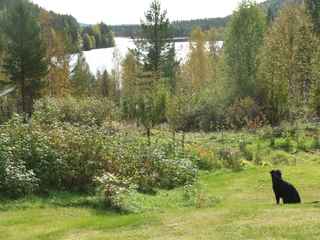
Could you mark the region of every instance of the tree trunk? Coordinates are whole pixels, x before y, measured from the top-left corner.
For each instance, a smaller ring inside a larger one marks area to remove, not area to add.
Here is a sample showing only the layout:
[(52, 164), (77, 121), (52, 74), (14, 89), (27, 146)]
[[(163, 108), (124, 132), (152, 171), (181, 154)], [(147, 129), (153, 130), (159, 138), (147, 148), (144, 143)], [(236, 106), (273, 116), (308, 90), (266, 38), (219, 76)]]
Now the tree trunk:
[(173, 152), (175, 156), (176, 153), (176, 134), (175, 130), (173, 130), (172, 134), (173, 148)]
[(21, 98), (22, 104), (22, 109), (23, 119), (26, 124), (27, 120), (27, 107), (26, 92), (25, 85), (25, 81), (24, 77), (21, 81), (21, 94), (22, 100)]
[(184, 154), (185, 146), (185, 132), (182, 132), (182, 150)]
[(147, 134), (148, 142), (148, 146), (151, 146), (151, 129), (149, 128), (147, 128)]

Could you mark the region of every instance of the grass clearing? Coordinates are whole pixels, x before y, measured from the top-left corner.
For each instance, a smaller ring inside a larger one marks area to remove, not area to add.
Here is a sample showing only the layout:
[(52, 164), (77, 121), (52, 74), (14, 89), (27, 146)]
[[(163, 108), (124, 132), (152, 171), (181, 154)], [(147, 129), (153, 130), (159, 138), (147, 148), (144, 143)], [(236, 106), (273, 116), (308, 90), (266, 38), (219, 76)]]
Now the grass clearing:
[[(182, 188), (171, 191), (161, 191), (155, 196), (138, 195), (135, 200), (143, 203), (143, 212), (136, 214), (120, 214), (104, 210), (99, 204), (96, 198), (66, 194), (58, 194), (44, 198), (35, 197), (12, 202), (1, 201), (0, 220), (0, 239), (7, 240), (49, 240), (53, 239), (68, 240), (149, 239), (262, 239), (319, 239), (320, 233), (320, 204), (311, 204), (311, 202), (320, 200), (320, 165), (318, 161), (311, 161), (305, 162), (301, 160), (296, 166), (288, 166), (282, 167), (284, 178), (295, 185), (300, 192), (304, 203), (300, 205), (284, 206), (276, 206), (271, 187), (271, 180), (269, 174), (270, 167), (261, 167), (251, 168), (236, 172), (222, 170), (214, 173), (202, 172), (199, 181), (203, 192), (209, 196), (219, 200), (207, 208), (198, 208), (186, 205)], [(306, 158), (305, 154), (300, 157)]]

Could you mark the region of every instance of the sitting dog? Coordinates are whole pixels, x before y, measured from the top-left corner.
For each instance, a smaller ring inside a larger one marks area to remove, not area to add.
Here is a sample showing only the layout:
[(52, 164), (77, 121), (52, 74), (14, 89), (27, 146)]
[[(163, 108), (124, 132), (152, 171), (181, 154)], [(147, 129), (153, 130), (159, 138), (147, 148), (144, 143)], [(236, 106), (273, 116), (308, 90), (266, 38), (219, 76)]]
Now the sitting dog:
[(282, 198), (284, 204), (290, 204), (301, 203), (301, 200), (298, 192), (294, 186), (287, 182), (282, 179), (282, 174), (280, 170), (274, 170), (270, 172), (272, 178), (273, 190), (274, 191), (277, 204), (280, 204), (280, 199)]

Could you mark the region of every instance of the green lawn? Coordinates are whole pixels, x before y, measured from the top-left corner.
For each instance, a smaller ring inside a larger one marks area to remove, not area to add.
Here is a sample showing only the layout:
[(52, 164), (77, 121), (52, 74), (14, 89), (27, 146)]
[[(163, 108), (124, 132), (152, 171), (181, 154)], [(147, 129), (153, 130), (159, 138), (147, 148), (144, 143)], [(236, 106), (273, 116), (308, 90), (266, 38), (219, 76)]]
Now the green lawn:
[(11, 202), (2, 201), (0, 207), (0, 239), (7, 240), (44, 240), (55, 239), (72, 240), (157, 239), (175, 240), (182, 239), (304, 239), (320, 239), (320, 204), (311, 204), (310, 202), (320, 200), (320, 165), (318, 161), (310, 162), (299, 161), (297, 166), (291, 166), (281, 167), (285, 179), (293, 183), (299, 190), (304, 203), (300, 205), (290, 206), (276, 206), (274, 201), (269, 173), (270, 167), (251, 168), (238, 172), (231, 172), (201, 173), (201, 193), (197, 195), (200, 203), (207, 201), (201, 199), (214, 199), (210, 204), (203, 204), (201, 209), (186, 203), (183, 188), (172, 191), (161, 191), (157, 196), (148, 196), (138, 195), (136, 201), (144, 203), (142, 213), (134, 214), (121, 214), (109, 212), (100, 207), (98, 201), (94, 198), (64, 194), (58, 194), (54, 197), (42, 198), (32, 198)]

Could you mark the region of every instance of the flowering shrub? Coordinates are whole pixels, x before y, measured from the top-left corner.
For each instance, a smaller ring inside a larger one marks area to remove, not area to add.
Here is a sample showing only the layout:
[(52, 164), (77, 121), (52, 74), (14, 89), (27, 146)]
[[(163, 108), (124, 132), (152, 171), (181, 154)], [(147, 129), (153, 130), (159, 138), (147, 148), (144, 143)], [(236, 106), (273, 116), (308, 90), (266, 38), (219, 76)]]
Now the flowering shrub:
[(39, 180), (36, 176), (33, 170), (28, 170), (24, 162), (18, 159), (15, 159), (14, 153), (16, 149), (15, 150), (15, 146), (11, 147), (10, 138), (4, 134), (0, 134), (0, 192), (4, 193), (10, 197), (17, 197), (31, 193), (38, 189)]
[(8, 122), (5, 126), (0, 128), (1, 139), (0, 158), (3, 167), (0, 170), (0, 175), (7, 179), (9, 177), (5, 173), (5, 162), (9, 162), (12, 168), (17, 168), (16, 171), (30, 173), (38, 179), (38, 183), (41, 191), (58, 190), (67, 190), (86, 191), (94, 188), (93, 178), (103, 172), (105, 160), (103, 152), (104, 143), (105, 144), (103, 132), (91, 127), (76, 127), (67, 124), (61, 125), (56, 124), (54, 128), (48, 129), (35, 121), (30, 124), (24, 124), (21, 118), (17, 117)]
[[(1, 183), (0, 192), (11, 188), (15, 183), (20, 195), (38, 191), (45, 192), (53, 190), (64, 190), (85, 192), (94, 190), (96, 186), (95, 177), (102, 176), (104, 172), (109, 172), (116, 176), (127, 179), (138, 186), (139, 191), (150, 192), (157, 188), (172, 188), (193, 182), (197, 172), (195, 163), (188, 155), (175, 153), (169, 144), (160, 142), (156, 145), (149, 146), (143, 138), (119, 134), (115, 135), (103, 127), (83, 125), (77, 126), (72, 124), (52, 121), (49, 125), (38, 119), (33, 119), (31, 123), (25, 124), (19, 115), (0, 128), (1, 139), (0, 156), (0, 169)], [(8, 176), (8, 167), (13, 174)], [(19, 191), (21, 184), (25, 188)]]
[(100, 187), (100, 191), (102, 192), (104, 200), (107, 206), (117, 210), (124, 211), (134, 211), (134, 206), (130, 205), (130, 195), (134, 194), (136, 191), (136, 185), (132, 184), (130, 180), (123, 178), (118, 177), (110, 173), (106, 173), (100, 177), (97, 177), (96, 180), (98, 183)]

